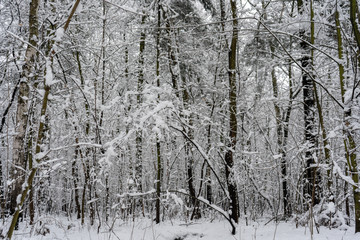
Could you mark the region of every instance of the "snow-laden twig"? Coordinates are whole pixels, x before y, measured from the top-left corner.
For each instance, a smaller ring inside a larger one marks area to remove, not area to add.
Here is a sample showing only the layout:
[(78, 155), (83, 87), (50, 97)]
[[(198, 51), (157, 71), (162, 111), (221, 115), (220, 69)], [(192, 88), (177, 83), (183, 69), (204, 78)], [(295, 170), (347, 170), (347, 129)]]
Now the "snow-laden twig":
[(31, 42), (26, 41), (20, 37), (13, 33), (7, 30), (6, 31), (7, 33), (13, 37), (19, 40), (27, 45), (31, 46), (34, 49), (42, 56), (45, 57), (45, 55), (36, 47), (30, 43)]
[(143, 125), (149, 118), (153, 116), (157, 113), (163, 110), (168, 108), (172, 109), (174, 108), (173, 104), (169, 101), (164, 101), (157, 104), (157, 105), (154, 109), (140, 119), (140, 126), (144, 126)]
[(357, 188), (359, 187), (353, 180), (350, 176), (347, 176), (343, 174), (341, 169), (335, 161), (333, 161), (333, 171), (334, 173), (338, 173), (341, 178), (342, 179), (346, 182), (353, 186)]
[(129, 193), (129, 192), (121, 194), (117, 194), (117, 197), (121, 198), (128, 197), (140, 197), (150, 195), (157, 192), (155, 191), (157, 190), (153, 189), (149, 191), (142, 193), (144, 192), (137, 192)]
[(55, 151), (57, 151), (73, 147), (84, 146), (88, 146), (98, 148), (102, 148), (103, 146), (99, 144), (89, 143), (76, 143), (78, 144), (74, 144), (65, 146), (58, 147), (56, 148), (52, 148), (44, 152), (41, 152), (35, 155), (35, 159), (38, 161), (39, 161), (44, 158), (52, 152)]
[(124, 7), (117, 4), (111, 2), (107, 0), (105, 0), (105, 2), (118, 8), (127, 12), (129, 12), (137, 15), (144, 16), (148, 16), (145, 14), (139, 13), (134, 10), (127, 8)]

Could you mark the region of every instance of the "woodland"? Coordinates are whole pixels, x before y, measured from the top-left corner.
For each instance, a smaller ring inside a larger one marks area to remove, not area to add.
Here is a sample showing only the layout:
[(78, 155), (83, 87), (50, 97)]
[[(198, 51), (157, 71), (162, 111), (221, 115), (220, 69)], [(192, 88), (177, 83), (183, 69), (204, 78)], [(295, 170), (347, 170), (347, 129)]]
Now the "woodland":
[(49, 230), (44, 225), (43, 216), (64, 217), (78, 221), (82, 225), (111, 230), (117, 220), (130, 222), (148, 218), (156, 224), (179, 219), (186, 221), (224, 219), (234, 235), (240, 221), (246, 225), (261, 218), (275, 222), (290, 221), (297, 226), (307, 225), (312, 232), (323, 226), (330, 229), (351, 226), (355, 233), (360, 232), (360, 185), (359, 181), (360, 111), (360, 9), (358, 0), (42, 0), (0, 0), (0, 198), (1, 236), (9, 240), (26, 223), (45, 236)]

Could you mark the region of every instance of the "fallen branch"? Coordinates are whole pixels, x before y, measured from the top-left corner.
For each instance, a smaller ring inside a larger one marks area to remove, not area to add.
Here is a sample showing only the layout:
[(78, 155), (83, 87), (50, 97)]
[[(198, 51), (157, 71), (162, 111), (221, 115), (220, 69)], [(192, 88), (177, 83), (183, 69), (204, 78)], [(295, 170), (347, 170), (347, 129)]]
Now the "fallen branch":
[[(210, 204), (209, 201), (201, 197), (196, 197), (196, 199), (200, 202), (201, 202), (209, 207), (213, 209), (222, 215), (230, 224), (232, 228), (231, 234), (232, 233), (234, 236), (236, 233), (236, 227), (234, 223), (230, 217), (229, 213), (228, 213), (218, 206), (214, 204)], [(184, 191), (176, 190), (168, 190), (168, 192), (179, 193), (188, 196), (190, 196), (190, 194)]]

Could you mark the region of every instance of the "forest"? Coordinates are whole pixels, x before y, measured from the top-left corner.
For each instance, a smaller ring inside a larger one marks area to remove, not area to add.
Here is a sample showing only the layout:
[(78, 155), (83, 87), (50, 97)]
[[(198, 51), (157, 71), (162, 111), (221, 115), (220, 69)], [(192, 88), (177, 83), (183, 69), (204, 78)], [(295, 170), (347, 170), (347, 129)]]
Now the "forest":
[[(116, 235), (115, 227), (146, 220), (156, 227), (175, 221), (188, 225), (219, 221), (226, 226), (227, 239), (235, 239), (244, 227), (262, 221), (263, 225), (289, 223), (293, 226), (307, 228), (312, 238), (320, 228), (334, 231), (347, 230), (351, 236), (360, 236), (360, 151), (360, 9), (358, 0), (55, 0), (0, 0), (0, 223), (0, 239), (38, 239), (35, 235), (48, 236), (52, 233), (51, 224), (60, 225), (61, 218), (70, 221), (67, 230), (91, 228), (95, 232), (109, 231), (108, 239), (127, 239)], [(166, 239), (208, 239), (194, 233)], [(129, 239), (148, 239), (134, 236)], [(31, 235), (20, 235), (27, 230)], [(257, 239), (242, 237), (236, 239)]]

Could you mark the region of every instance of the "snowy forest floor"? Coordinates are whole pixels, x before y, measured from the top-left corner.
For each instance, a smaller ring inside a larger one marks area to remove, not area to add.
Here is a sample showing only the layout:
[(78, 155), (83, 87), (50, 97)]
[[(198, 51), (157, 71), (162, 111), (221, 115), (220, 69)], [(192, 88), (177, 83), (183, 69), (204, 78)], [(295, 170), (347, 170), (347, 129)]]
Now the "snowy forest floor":
[[(237, 232), (235, 236), (231, 235), (231, 230), (228, 222), (221, 220), (206, 221), (205, 219), (198, 221), (187, 223), (178, 220), (163, 222), (157, 226), (153, 221), (145, 219), (125, 222), (119, 220), (113, 225), (113, 229), (109, 230), (111, 226), (103, 226), (98, 230), (96, 226), (91, 227), (86, 225), (83, 228), (78, 220), (70, 221), (67, 219), (50, 216), (41, 218), (41, 227), (40, 225), (40, 219), (34, 227), (29, 226), (26, 222), (20, 224), (20, 230), (15, 232), (13, 239), (22, 240), (32, 239), (33, 240), (67, 240), (137, 240), (237, 240), (319, 240), (360, 240), (360, 234), (354, 234), (354, 228), (350, 227), (347, 229), (332, 229), (320, 227), (318, 234), (314, 228), (313, 238), (310, 233), (309, 227), (296, 227), (294, 222), (282, 222), (278, 223), (265, 221), (253, 222), (246, 226), (245, 221), (240, 221), (237, 228)], [(41, 236), (41, 232), (46, 234)]]

